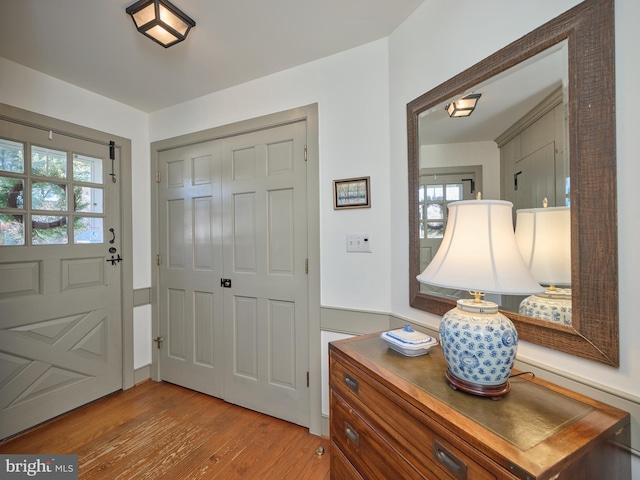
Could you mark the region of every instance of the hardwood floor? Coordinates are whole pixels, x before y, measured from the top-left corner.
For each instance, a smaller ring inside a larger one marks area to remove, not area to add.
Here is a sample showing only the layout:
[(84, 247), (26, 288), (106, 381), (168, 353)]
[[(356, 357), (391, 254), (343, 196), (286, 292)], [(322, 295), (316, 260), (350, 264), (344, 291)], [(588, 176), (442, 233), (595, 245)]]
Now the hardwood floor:
[[(171, 384), (148, 381), (126, 391), (116, 393), (64, 415), (23, 434), (0, 443), (0, 453), (36, 454), (40, 453), (79, 454), (79, 479), (137, 480), (142, 479), (253, 479), (329, 480), (329, 440), (312, 435), (305, 428), (229, 404), (221, 400)], [(316, 449), (324, 447), (324, 455), (317, 455)]]

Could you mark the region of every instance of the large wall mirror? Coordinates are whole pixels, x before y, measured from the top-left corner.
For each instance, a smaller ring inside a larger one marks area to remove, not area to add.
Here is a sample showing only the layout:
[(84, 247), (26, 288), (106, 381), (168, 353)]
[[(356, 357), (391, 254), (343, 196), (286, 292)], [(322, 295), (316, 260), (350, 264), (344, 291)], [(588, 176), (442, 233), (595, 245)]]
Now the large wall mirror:
[[(519, 299), (499, 299), (502, 311), (511, 318), (523, 340), (617, 367), (619, 363), (615, 105), (614, 0), (587, 0), (407, 104), (409, 180), (409, 286), (411, 306), (440, 316), (455, 305), (456, 292), (425, 289), (416, 279), (438, 247), (425, 241), (429, 228), (437, 234), (438, 224), (425, 222), (425, 195), (454, 178), (459, 185), (451, 190), (453, 197), (441, 199), (443, 208), (458, 195), (468, 198), (481, 186), (484, 198), (499, 198), (513, 201), (515, 209), (541, 207), (541, 197), (551, 197), (551, 205), (570, 207), (572, 314), (568, 322), (552, 322), (518, 313)], [(524, 170), (504, 161), (511, 153), (510, 142), (519, 135), (537, 156), (545, 156), (548, 173), (538, 174), (533, 187), (518, 175)], [(473, 114), (464, 118), (451, 118), (444, 107), (469, 93), (482, 95)], [(537, 121), (552, 138), (534, 144), (540, 131), (529, 127)]]

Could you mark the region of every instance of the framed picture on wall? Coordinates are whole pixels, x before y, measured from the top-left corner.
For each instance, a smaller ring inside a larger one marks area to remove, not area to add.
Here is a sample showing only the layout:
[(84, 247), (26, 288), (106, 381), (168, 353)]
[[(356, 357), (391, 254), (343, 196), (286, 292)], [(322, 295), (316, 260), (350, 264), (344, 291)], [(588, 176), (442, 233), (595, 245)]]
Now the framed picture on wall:
[(366, 177), (352, 178), (333, 181), (334, 193), (334, 210), (360, 208), (370, 208), (371, 204), (370, 193), (370, 177)]

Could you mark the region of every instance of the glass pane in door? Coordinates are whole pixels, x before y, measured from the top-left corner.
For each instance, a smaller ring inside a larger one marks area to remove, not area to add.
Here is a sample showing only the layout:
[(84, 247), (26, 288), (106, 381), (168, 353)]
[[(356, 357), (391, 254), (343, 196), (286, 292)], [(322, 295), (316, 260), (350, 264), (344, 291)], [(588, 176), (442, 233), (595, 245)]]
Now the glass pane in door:
[(25, 244), (24, 227), (24, 216), (20, 215), (0, 214), (0, 245), (10, 246), (23, 245)]
[(0, 170), (8, 172), (19, 173), (24, 173), (24, 148), (23, 144), (5, 139), (0, 139)]
[(103, 190), (100, 188), (83, 187), (77, 186), (74, 189), (74, 209), (76, 212), (80, 212), (103, 213)]
[(24, 207), (23, 191), (24, 187), (24, 181), (19, 178), (4, 177), (0, 175), (0, 208), (8, 208), (23, 209)]
[(67, 178), (67, 152), (54, 150), (42, 147), (32, 146), (31, 165), (32, 174), (34, 175), (60, 179)]
[(68, 244), (68, 236), (67, 229), (68, 217), (64, 216), (60, 217), (58, 216), (32, 215), (32, 245), (39, 245)]
[(33, 182), (32, 186), (31, 205), (33, 210), (47, 210), (66, 211), (67, 207), (66, 189), (65, 185), (47, 182)]
[(446, 184), (446, 201), (449, 202), (463, 200), (463, 184), (459, 183), (454, 184)]
[(73, 180), (80, 182), (94, 183), (103, 184), (103, 176), (102, 159), (77, 154), (73, 154)]
[(103, 234), (103, 218), (85, 217), (76, 217), (74, 221), (74, 244), (103, 243), (104, 239)]

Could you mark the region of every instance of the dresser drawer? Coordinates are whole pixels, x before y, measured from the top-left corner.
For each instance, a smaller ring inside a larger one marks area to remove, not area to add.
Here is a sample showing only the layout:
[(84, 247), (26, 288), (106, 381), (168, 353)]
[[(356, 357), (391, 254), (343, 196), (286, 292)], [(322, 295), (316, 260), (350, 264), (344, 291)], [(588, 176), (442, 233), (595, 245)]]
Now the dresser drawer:
[(332, 480), (364, 480), (362, 476), (358, 473), (334, 443), (332, 441), (330, 448), (330, 472)]
[[(344, 364), (335, 355), (331, 357), (330, 381), (333, 388), (340, 392), (347, 403), (360, 413), (389, 443), (396, 450), (402, 452), (404, 457), (421, 472), (429, 471), (435, 478), (455, 480), (493, 480), (497, 477), (488, 468), (497, 473), (502, 471), (498, 466), (494, 465), (461, 440), (457, 439), (437, 423), (422, 412), (396, 396), (385, 387), (361, 372)], [(484, 461), (487, 468), (483, 467), (478, 461)]]
[(425, 478), (414, 469), (354, 410), (337, 393), (332, 390), (331, 395), (331, 408), (330, 429), (332, 442), (350, 461), (353, 466), (364, 478), (385, 480), (394, 479), (420, 480)]

